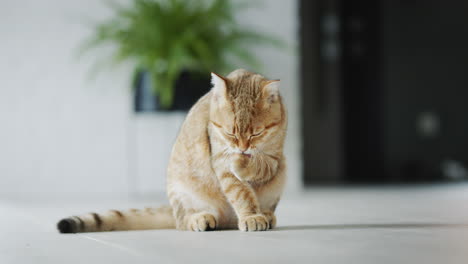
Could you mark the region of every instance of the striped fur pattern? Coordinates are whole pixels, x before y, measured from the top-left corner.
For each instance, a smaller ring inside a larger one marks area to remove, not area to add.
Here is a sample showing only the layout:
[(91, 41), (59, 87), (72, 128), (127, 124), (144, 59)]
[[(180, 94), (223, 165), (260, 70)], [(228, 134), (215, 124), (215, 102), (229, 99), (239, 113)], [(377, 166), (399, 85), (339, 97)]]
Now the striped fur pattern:
[(157, 208), (153, 208), (122, 210), (110, 210), (104, 213), (91, 213), (83, 215), (70, 217), (60, 220), (57, 226), (60, 232), (64, 233), (94, 232), (103, 231), (134, 230), (157, 229), (166, 229), (175, 227), (172, 212), (172, 208), (168, 206)]
[(90, 213), (86, 215), (69, 217), (60, 221), (58, 227), (61, 232), (67, 233), (124, 230), (176, 228), (180, 230), (203, 231), (238, 228), (243, 231), (263, 231), (276, 226), (275, 210), (279, 201), (285, 182), (285, 159), (283, 155), (283, 147), (286, 134), (287, 116), (279, 91), (279, 80), (269, 80), (258, 74), (239, 69), (225, 77), (212, 73), (213, 88), (195, 104), (189, 112), (173, 147), (167, 171), (167, 192), (171, 206), (154, 209), (120, 211), (112, 210), (103, 214)]

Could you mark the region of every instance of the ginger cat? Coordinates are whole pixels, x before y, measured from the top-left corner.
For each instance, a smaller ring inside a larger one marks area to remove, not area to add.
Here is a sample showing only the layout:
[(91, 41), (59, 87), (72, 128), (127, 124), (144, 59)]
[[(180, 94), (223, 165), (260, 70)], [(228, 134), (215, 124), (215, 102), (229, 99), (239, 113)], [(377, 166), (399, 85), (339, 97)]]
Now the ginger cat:
[(167, 172), (167, 192), (171, 207), (132, 209), (125, 211), (112, 210), (102, 214), (93, 213), (62, 219), (58, 224), (59, 231), (63, 233), (174, 228), (181, 230), (203, 231), (238, 228), (243, 231), (263, 231), (276, 226), (275, 210), (280, 198), (286, 180), (283, 147), (286, 134), (287, 120), (286, 110), (279, 92), (279, 80), (267, 80), (263, 76), (239, 69), (224, 77), (212, 73), (213, 88), (194, 105), (187, 115), (173, 148)]

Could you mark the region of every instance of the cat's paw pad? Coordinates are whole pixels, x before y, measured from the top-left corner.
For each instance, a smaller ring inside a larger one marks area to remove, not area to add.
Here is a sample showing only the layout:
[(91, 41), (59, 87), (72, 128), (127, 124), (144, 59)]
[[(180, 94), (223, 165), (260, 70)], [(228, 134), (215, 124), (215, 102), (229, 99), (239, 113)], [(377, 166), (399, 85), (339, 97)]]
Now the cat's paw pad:
[(267, 219), (269, 224), (269, 228), (272, 229), (276, 227), (276, 217), (274, 213), (272, 212), (264, 212), (264, 214)]
[(269, 227), (269, 223), (267, 218), (262, 214), (255, 214), (257, 215), (252, 215), (244, 217), (240, 219), (238, 224), (239, 228), (239, 230), (244, 231), (264, 231), (268, 229)]
[(194, 231), (202, 232), (203, 231), (211, 231), (216, 229), (217, 223), (216, 219), (212, 214), (204, 213), (199, 213), (191, 216), (190, 219), (188, 229)]

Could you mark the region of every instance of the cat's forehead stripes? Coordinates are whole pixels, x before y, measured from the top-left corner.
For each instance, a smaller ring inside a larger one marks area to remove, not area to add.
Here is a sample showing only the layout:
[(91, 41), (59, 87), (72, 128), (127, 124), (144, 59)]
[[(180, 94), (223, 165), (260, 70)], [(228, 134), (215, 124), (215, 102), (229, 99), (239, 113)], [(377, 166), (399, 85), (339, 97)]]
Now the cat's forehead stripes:
[(242, 133), (251, 132), (252, 128), (251, 126), (252, 118), (255, 113), (258, 106), (258, 103), (262, 94), (263, 83), (266, 81), (264, 77), (260, 75), (245, 71), (242, 71), (242, 74), (239, 73), (228, 76), (227, 91), (228, 95), (228, 99), (231, 103), (234, 115), (236, 127), (236, 132)]

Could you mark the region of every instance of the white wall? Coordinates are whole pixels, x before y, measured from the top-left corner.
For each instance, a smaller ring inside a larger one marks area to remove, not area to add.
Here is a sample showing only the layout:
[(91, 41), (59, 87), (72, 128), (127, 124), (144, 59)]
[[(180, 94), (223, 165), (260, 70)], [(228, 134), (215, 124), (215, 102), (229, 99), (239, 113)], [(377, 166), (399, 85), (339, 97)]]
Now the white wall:
[[(77, 60), (76, 53), (78, 45), (90, 32), (83, 22), (83, 18), (101, 18), (109, 13), (100, 1), (90, 0), (74, 1), (70, 0), (16, 1), (2, 1), (0, 5), (0, 195), (20, 195), (34, 193), (44, 195), (65, 194), (79, 196), (85, 193), (140, 192), (164, 190), (165, 167), (173, 140), (184, 115), (177, 113), (166, 115), (158, 114), (135, 116), (131, 110), (131, 97), (129, 88), (130, 68), (125, 66), (103, 72), (91, 81), (88, 72), (94, 60), (90, 55)], [(297, 189), (300, 185), (301, 163), (299, 134), (297, 57), (292, 53), (287, 54), (268, 49), (258, 49), (257, 54), (266, 65), (264, 72), (267, 76), (282, 79), (284, 97), (289, 108), (290, 126), (286, 152), (289, 162), (289, 190)], [(242, 15), (243, 23), (252, 24), (266, 31), (275, 33), (295, 44), (297, 32), (296, 1), (269, 0), (263, 8)]]
[(129, 117), (129, 104), (128, 75), (123, 71), (100, 75), (95, 81), (90, 81), (87, 74), (92, 60), (78, 60), (76, 55), (78, 43), (89, 33), (79, 18), (104, 13), (93, 1), (64, 1), (59, 0), (33, 1), (1, 1), (0, 6), (0, 128), (0, 193), (63, 192), (126, 192), (127, 173), (126, 128)]

